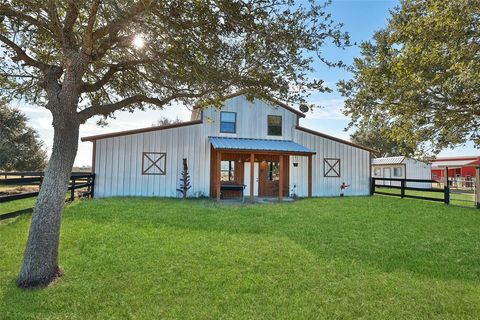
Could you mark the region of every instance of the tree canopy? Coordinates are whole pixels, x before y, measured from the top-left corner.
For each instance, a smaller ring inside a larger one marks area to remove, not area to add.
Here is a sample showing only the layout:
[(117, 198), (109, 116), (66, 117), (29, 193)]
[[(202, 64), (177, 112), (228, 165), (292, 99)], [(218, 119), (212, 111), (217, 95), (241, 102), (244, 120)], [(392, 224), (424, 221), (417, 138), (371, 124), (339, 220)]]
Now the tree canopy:
[(10, 108), (7, 104), (0, 101), (0, 171), (39, 171), (45, 169), (47, 156), (45, 151), (36, 131), (27, 125), (27, 118), (18, 109)]
[(387, 27), (375, 33), (373, 40), (361, 44), (361, 57), (356, 59), (352, 68), (353, 78), (348, 81), (341, 81), (338, 85), (341, 92), (346, 98), (345, 114), (352, 116), (351, 126), (368, 127), (373, 123), (383, 123), (386, 136), (390, 141), (398, 143), (405, 154), (435, 154), (447, 147), (454, 147), (471, 139), (478, 148), (480, 143), (480, 2), (468, 0), (445, 1), (441, 0), (402, 0), (399, 6), (393, 10)]
[(311, 1), (271, 0), (247, 1), (111, 0), (0, 0), (0, 42), (4, 45), (2, 55), (8, 55), (10, 59), (0, 59), (0, 95), (19, 99), (45, 107), (52, 113), (54, 133), (52, 152), (33, 214), (24, 260), (17, 283), (21, 287), (45, 286), (61, 274), (58, 262), (59, 232), (66, 188), (78, 147), (79, 126), (95, 115), (111, 116), (115, 111), (149, 107), (161, 108), (174, 101), (189, 105), (219, 105), (229, 94), (240, 91), (250, 98), (257, 96), (269, 96), (304, 109), (311, 107), (306, 100), (311, 92), (324, 92), (329, 90), (321, 79), (311, 77), (314, 61), (321, 61), (330, 66), (338, 66), (343, 64), (325, 59), (321, 51), (327, 41), (341, 47), (348, 42), (348, 38), (325, 10), (325, 5)]
[(85, 0), (81, 1), (0, 1), (0, 39), (14, 63), (5, 59), (0, 62), (1, 94), (21, 98), (54, 110), (55, 92), (65, 95), (66, 88), (73, 92), (70, 111), (78, 114), (78, 121), (83, 122), (95, 115), (108, 115), (119, 109), (130, 109), (146, 105), (161, 107), (175, 99), (190, 103), (199, 98), (212, 103), (226, 93), (239, 90), (258, 95), (270, 95), (288, 102), (306, 105), (305, 95), (311, 90), (324, 91), (328, 89), (321, 80), (310, 80), (308, 76), (313, 59), (311, 53), (330, 65), (339, 65), (321, 57), (321, 48), (327, 40), (340, 46), (349, 39), (314, 0), (301, 6), (289, 0), (277, 1), (129, 1)]
[(398, 156), (407, 153), (409, 154), (414, 153), (415, 150), (408, 150), (409, 146), (405, 143), (389, 140), (385, 132), (389, 130), (380, 124), (375, 125), (371, 124), (368, 126), (363, 126), (354, 132), (350, 137), (352, 142), (361, 145), (367, 146), (379, 152), (374, 156), (383, 157)]

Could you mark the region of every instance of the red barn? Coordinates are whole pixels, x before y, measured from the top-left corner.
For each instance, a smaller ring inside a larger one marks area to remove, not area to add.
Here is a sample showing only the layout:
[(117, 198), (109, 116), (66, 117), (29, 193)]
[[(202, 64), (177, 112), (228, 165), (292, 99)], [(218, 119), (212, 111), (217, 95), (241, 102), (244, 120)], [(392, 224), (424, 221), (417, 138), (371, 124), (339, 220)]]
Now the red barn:
[(438, 158), (432, 161), (432, 179), (437, 180), (443, 180), (445, 168), (448, 168), (448, 177), (460, 180), (468, 181), (476, 176), (476, 167), (480, 167), (480, 156), (462, 156), (458, 157), (444, 157)]

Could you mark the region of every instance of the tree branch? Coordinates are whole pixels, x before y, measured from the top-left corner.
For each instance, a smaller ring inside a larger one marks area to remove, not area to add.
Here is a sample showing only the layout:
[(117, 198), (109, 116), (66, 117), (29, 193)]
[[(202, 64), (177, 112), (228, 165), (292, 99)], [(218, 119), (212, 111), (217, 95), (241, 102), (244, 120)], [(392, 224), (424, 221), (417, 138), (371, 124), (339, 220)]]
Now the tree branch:
[(163, 107), (170, 102), (176, 99), (185, 98), (193, 98), (200, 97), (206, 94), (206, 90), (205, 92), (195, 93), (176, 93), (162, 99), (150, 97), (143, 95), (135, 95), (111, 104), (100, 105), (96, 105), (82, 110), (78, 113), (81, 123), (83, 123), (90, 118), (96, 115), (100, 115), (107, 116), (112, 113), (118, 110), (129, 107), (131, 105), (136, 104), (140, 104), (145, 103), (155, 105), (159, 107)]
[(4, 43), (15, 52), (16, 56), (16, 57), (12, 58), (13, 61), (18, 61), (20, 60), (24, 61), (27, 65), (38, 68), (39, 69), (44, 72), (47, 72), (50, 66), (50, 65), (40, 62), (27, 55), (26, 52), (15, 43), (6, 37), (2, 34), (0, 34), (0, 41)]
[(9, 18), (18, 22), (27, 22), (35, 26), (40, 29), (42, 29), (55, 35), (55, 33), (53, 29), (45, 22), (35, 18), (27, 14), (17, 11), (11, 10), (8, 6), (4, 5), (0, 5), (0, 16), (5, 16)]
[(117, 32), (129, 22), (138, 15), (142, 13), (150, 7), (155, 1), (151, 0), (142, 0), (130, 8), (126, 10), (124, 14), (120, 16), (112, 22), (101, 28), (97, 30), (93, 33), (93, 40), (99, 39), (107, 35)]
[(81, 92), (94, 92), (100, 90), (104, 85), (108, 83), (115, 74), (115, 73), (127, 70), (142, 64), (153, 62), (150, 60), (134, 60), (130, 61), (121, 62), (117, 64), (111, 65), (107, 71), (99, 80), (94, 83), (83, 83), (82, 85)]
[(79, 9), (75, 0), (70, 0), (66, 14), (64, 21), (63, 32), (63, 36), (66, 42), (66, 45), (71, 46), (75, 45), (74, 44), (74, 37), (73, 28), (79, 14)]
[(91, 53), (93, 49), (93, 29), (95, 24), (96, 18), (97, 13), (101, 2), (101, 0), (95, 0), (92, 4), (86, 28), (84, 35), (83, 46), (83, 50), (87, 55), (91, 55)]
[(50, 0), (48, 3), (48, 15), (52, 25), (52, 32), (59, 38), (57, 39), (62, 39), (63, 37), (61, 25), (56, 7), (56, 4), (54, 0)]

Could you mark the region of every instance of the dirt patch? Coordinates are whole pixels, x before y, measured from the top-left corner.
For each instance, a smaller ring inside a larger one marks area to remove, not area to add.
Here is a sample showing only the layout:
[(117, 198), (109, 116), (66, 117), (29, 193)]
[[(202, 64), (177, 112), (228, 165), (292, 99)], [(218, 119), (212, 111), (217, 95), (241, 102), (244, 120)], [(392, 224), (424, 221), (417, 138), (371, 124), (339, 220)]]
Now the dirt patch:
[(39, 189), (38, 186), (12, 186), (11, 188), (5, 189), (0, 190), (0, 196), (4, 196), (20, 194), (34, 192), (38, 192)]

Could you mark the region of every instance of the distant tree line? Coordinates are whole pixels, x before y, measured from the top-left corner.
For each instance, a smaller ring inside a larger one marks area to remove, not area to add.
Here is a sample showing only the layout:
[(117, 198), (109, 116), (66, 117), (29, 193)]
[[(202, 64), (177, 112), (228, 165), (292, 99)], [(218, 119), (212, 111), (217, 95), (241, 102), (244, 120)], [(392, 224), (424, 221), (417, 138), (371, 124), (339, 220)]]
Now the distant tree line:
[(27, 119), (25, 115), (18, 110), (9, 106), (4, 102), (0, 102), (0, 171), (40, 171), (45, 169), (47, 162), (47, 155), (42, 142), (39, 138), (38, 133), (27, 125)]

